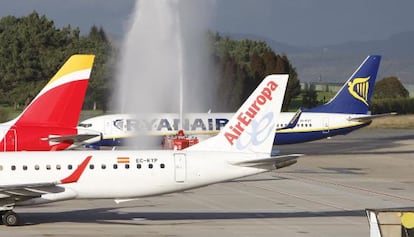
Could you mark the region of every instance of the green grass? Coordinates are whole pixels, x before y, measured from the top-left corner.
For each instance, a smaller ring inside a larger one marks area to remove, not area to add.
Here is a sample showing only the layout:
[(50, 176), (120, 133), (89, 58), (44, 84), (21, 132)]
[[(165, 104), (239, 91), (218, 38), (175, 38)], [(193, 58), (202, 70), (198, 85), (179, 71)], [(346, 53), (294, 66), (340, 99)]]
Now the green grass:
[[(21, 113), (22, 113), (23, 109), (14, 109), (13, 107), (7, 106), (0, 106), (0, 122), (4, 122), (9, 121), (15, 118)], [(81, 113), (80, 117), (80, 121), (82, 121), (86, 119), (104, 114), (102, 110), (83, 110)]]
[(317, 93), (317, 97), (318, 101), (320, 101), (324, 103), (328, 102), (329, 100), (335, 96), (336, 92), (330, 92), (318, 91)]

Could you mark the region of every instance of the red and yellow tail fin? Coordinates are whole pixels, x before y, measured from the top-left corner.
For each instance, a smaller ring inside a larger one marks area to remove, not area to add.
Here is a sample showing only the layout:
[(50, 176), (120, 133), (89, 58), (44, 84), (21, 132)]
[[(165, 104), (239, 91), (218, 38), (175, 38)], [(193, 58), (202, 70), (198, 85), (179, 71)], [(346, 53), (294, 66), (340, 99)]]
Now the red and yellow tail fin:
[(62, 127), (76, 127), (78, 122), (84, 99), (94, 60), (95, 56), (93, 55), (72, 55), (67, 61), (33, 100), (16, 120), (16, 125), (42, 125)]

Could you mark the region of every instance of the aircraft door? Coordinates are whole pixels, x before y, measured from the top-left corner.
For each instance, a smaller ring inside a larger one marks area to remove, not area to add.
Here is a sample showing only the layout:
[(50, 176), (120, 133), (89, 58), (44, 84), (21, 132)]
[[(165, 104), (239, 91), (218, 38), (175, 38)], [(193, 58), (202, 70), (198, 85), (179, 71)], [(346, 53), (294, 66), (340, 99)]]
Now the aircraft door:
[(9, 129), (5, 135), (3, 151), (16, 151), (17, 149), (17, 134), (15, 129)]
[(105, 120), (104, 123), (104, 134), (112, 134), (112, 128), (113, 124), (112, 120)]
[(176, 153), (175, 155), (174, 153), (174, 157), (175, 175), (175, 181), (178, 182), (182, 183), (185, 181), (186, 177), (186, 155), (182, 153)]
[(326, 134), (330, 132), (329, 127), (329, 118), (324, 118), (323, 121), (323, 133)]

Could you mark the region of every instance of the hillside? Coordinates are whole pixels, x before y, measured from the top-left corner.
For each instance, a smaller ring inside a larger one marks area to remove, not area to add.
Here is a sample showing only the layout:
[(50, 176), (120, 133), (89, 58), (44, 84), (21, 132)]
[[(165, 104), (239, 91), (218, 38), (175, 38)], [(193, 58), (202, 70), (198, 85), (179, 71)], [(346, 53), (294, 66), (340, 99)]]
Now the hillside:
[(247, 38), (266, 41), (272, 47), (275, 52), (286, 54), (296, 68), (301, 82), (314, 82), (318, 81), (331, 82), (344, 82), (362, 62), (368, 54), (379, 54), (383, 56), (382, 61), (378, 75), (379, 80), (387, 76), (398, 76), (402, 81), (406, 85), (414, 84), (414, 47), (412, 47), (414, 40), (414, 31), (410, 31), (394, 35), (388, 39), (384, 40), (366, 41), (356, 41), (335, 45), (327, 45), (319, 47), (297, 47), (258, 36), (250, 35), (236, 35), (232, 34), (231, 37), (238, 38)]

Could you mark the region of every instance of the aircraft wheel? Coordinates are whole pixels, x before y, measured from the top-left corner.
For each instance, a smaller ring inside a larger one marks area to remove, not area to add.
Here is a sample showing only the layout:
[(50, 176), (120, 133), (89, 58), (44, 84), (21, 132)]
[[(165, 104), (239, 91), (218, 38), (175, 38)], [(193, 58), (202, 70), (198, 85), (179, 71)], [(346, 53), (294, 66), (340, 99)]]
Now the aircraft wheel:
[(4, 214), (3, 213), (2, 220), (4, 225), (9, 226), (16, 226), (18, 223), (18, 217), (16, 213), (12, 211), (9, 211)]

